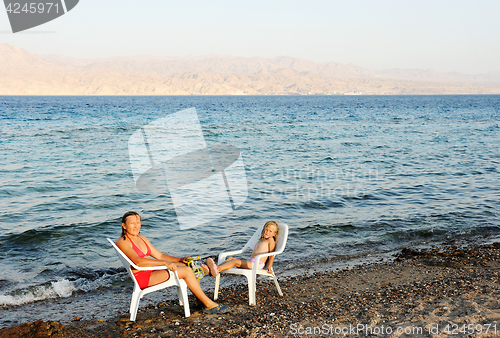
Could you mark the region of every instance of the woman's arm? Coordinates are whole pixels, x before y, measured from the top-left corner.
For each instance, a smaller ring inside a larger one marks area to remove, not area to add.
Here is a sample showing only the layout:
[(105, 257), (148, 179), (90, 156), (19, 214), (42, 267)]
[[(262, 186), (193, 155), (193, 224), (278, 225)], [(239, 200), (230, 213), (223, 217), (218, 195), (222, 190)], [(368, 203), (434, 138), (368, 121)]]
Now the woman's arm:
[(135, 264), (140, 267), (159, 266), (164, 265), (168, 267), (169, 264), (174, 263), (167, 260), (158, 260), (145, 257), (142, 258), (138, 256), (136, 252), (132, 249), (131, 245), (121, 238), (116, 242), (117, 247)]

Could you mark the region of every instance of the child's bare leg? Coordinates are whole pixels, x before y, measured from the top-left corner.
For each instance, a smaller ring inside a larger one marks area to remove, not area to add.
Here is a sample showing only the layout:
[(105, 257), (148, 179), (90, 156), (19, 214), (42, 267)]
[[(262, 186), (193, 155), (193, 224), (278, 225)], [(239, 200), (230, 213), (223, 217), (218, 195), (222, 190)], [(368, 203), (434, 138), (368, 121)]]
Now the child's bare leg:
[(245, 261), (241, 261), (240, 267), (244, 269), (252, 269), (253, 267), (253, 263), (249, 261), (243, 260)]
[(240, 267), (242, 262), (242, 261), (236, 258), (232, 257), (231, 258), (227, 260), (219, 266), (218, 265), (219, 272), (227, 270), (234, 267)]
[(252, 269), (253, 266), (252, 262), (235, 258), (226, 261), (218, 267), (220, 271), (224, 271), (229, 269), (233, 267), (236, 267), (246, 269)]

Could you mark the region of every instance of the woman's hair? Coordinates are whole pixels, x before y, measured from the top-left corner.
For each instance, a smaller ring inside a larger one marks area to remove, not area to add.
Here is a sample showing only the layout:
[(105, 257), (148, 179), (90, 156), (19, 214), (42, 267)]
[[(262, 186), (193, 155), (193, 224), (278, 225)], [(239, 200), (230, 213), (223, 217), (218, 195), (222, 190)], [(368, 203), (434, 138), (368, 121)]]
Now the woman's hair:
[[(126, 221), (127, 217), (132, 216), (138, 216), (140, 220), (140, 216), (137, 212), (133, 211), (127, 211), (122, 217), (122, 224), (126, 224)], [(122, 236), (124, 240), (126, 239), (125, 236), (127, 232), (125, 228), (124, 229), (122, 225), (122, 231), (121, 238)]]
[(279, 231), (279, 227), (277, 222), (272, 220), (267, 222), (266, 222), (262, 230), (260, 238), (262, 238), (264, 237), (264, 233), (268, 226), (270, 225), (274, 225), (276, 228), (276, 233), (274, 237), (273, 235), (274, 240), (276, 241)]

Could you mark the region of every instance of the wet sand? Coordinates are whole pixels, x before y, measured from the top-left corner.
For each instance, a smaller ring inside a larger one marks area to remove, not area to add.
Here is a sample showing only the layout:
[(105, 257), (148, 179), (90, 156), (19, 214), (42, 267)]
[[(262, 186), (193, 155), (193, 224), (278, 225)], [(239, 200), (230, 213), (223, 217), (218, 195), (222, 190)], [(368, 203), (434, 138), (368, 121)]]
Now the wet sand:
[[(218, 302), (231, 306), (231, 311), (225, 314), (205, 314), (199, 309), (194, 308), (194, 298), (190, 301), (192, 316), (184, 319), (182, 308), (175, 299), (140, 309), (136, 322), (130, 322), (125, 314), (107, 321), (89, 321), (75, 320), (65, 325), (55, 322), (36, 322), (0, 329), (0, 337), (223, 337), (229, 336), (244, 337), (317, 337), (321, 336), (338, 337), (500, 337), (500, 243), (464, 248), (453, 246), (422, 250), (404, 249), (392, 261), (366, 264), (347, 269), (315, 273), (279, 279), (284, 296), (279, 296), (274, 285), (267, 279), (261, 278), (257, 286), (257, 306), (248, 306), (248, 294), (246, 284), (221, 290)], [(206, 293), (212, 295), (213, 289)]]

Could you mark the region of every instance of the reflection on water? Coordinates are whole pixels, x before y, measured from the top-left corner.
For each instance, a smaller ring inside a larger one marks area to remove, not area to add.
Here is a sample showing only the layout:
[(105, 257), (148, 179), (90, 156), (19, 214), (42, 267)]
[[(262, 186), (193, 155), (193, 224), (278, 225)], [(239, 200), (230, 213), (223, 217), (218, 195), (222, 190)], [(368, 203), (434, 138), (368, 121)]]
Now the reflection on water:
[[(15, 311), (17, 317), (34, 319), (51, 306), (41, 300), (89, 299), (87, 306), (100, 307), (96, 299), (130, 284), (106, 238), (118, 238), (120, 231), (120, 217), (127, 210), (137, 210), (143, 217), (143, 233), (162, 251), (179, 256), (189, 255), (213, 256), (223, 249), (241, 247), (259, 226), (269, 219), (280, 219), (290, 225), (288, 247), (275, 263), (278, 273), (290, 274), (297, 260), (335, 266), (338, 257), (345, 257), (338, 264), (412, 245), (428, 245), (445, 240), (471, 240), (486, 236), (495, 236), (499, 233), (500, 169), (500, 96), (350, 96), (305, 96), (301, 97), (0, 97), (1, 140), (0, 213), (0, 266), (2, 270), (0, 300), (5, 312), (24, 309), (19, 304), (33, 307), (30, 311)], [(136, 130), (166, 115), (191, 107), (196, 108), (207, 147), (219, 144), (238, 148), (241, 152), (248, 184), (248, 198), (242, 206), (221, 218), (187, 230), (180, 230), (171, 194), (165, 188), (154, 192), (143, 192), (135, 188), (128, 151), (128, 140)]]

